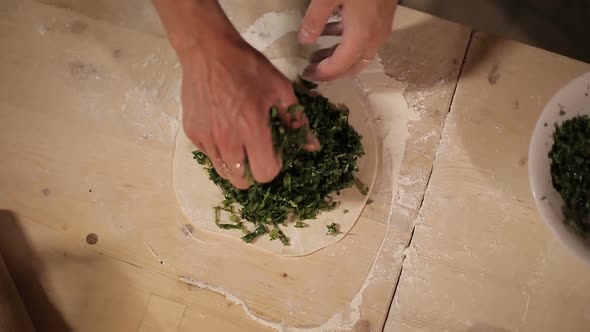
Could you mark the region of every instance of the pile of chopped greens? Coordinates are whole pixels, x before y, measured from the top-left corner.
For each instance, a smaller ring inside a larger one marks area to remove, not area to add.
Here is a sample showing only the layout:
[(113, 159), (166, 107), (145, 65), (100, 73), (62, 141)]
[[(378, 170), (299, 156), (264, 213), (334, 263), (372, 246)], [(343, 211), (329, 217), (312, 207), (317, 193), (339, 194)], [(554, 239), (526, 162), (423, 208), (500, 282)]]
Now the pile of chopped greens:
[(551, 175), (554, 188), (559, 192), (564, 202), (563, 211), (565, 222), (581, 234), (585, 234), (590, 231), (590, 117), (583, 115), (565, 121), (560, 125), (555, 124), (554, 143), (548, 157), (552, 160), (551, 169)]
[[(273, 107), (271, 111), (271, 128), (276, 151), (283, 156), (283, 168), (279, 175), (270, 183), (262, 184), (252, 181), (251, 173), (248, 166), (246, 172), (253, 186), (246, 190), (239, 190), (217, 173), (208, 157), (198, 151), (193, 151), (194, 159), (206, 169), (210, 179), (223, 191), (224, 199), (219, 206), (215, 208), (215, 223), (222, 229), (240, 229), (246, 234), (241, 238), (249, 244), (264, 234), (269, 234), (271, 240), (279, 239), (284, 245), (289, 245), (289, 239), (278, 226), (305, 228), (309, 225), (302, 220), (315, 219), (320, 212), (333, 210), (339, 204), (329, 196), (356, 184), (365, 195), (369, 189), (354, 177), (358, 170), (357, 160), (364, 154), (360, 136), (348, 123), (348, 108), (331, 104), (328, 99), (315, 92), (316, 85), (310, 82), (303, 81), (294, 85), (294, 90), (300, 104), (289, 108), (290, 113), (305, 112), (310, 124), (297, 130), (289, 129), (279, 118), (277, 109)], [(304, 148), (309, 130), (321, 141), (322, 149), (316, 152), (308, 152)], [(339, 225), (333, 223), (327, 226), (327, 236), (340, 234)], [(252, 231), (248, 231), (242, 220), (255, 224)]]

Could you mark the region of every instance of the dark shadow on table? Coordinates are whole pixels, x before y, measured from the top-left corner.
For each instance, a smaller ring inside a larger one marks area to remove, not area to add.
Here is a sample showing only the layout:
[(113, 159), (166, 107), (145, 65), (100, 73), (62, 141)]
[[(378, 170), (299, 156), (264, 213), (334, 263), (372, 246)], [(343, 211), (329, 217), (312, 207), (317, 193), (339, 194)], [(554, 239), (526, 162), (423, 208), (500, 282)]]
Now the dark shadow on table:
[(0, 251), (5, 261), (8, 270), (11, 276), (25, 306), (33, 324), (38, 331), (48, 331), (65, 332), (72, 331), (72, 329), (50, 299), (40, 280), (44, 273), (43, 263), (28, 240), (17, 217), (13, 212), (5, 210), (0, 210)]
[[(386, 74), (394, 79), (407, 85), (405, 92), (417, 92), (433, 88), (441, 82), (455, 82), (460, 72), (464, 76), (469, 74), (469, 69), (474, 67), (464, 68), (463, 63), (472, 34), (472, 30), (464, 26), (444, 20), (431, 18), (416, 24), (395, 30), (390, 38), (379, 51), (379, 55)], [(494, 38), (478, 50), (478, 55), (473, 61), (485, 64), (497, 42)], [(444, 36), (441, 36), (441, 31), (444, 31)]]
[(590, 38), (590, 31), (587, 27), (587, 20), (590, 15), (590, 2), (586, 0), (457, 0), (438, 1), (434, 0), (399, 0), (402, 5), (439, 16), (472, 27), (473, 29), (501, 36), (505, 39), (511, 39), (586, 62), (590, 61), (590, 46), (587, 42)]

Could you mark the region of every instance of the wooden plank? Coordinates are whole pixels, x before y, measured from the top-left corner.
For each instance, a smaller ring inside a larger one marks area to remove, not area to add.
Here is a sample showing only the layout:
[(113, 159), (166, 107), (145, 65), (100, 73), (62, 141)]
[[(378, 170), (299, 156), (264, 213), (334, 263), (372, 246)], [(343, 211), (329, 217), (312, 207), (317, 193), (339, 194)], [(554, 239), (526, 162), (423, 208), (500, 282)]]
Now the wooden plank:
[(583, 281), (590, 277), (590, 269), (563, 248), (543, 223), (536, 210), (529, 187), (527, 169), (527, 154), (530, 135), (545, 103), (562, 85), (588, 69), (589, 65), (514, 42), (501, 40), (478, 32), (473, 38), (453, 102), (451, 113), (447, 119), (432, 175), (411, 245), (405, 252), (403, 271), (385, 331), (587, 331), (590, 324), (589, 305), (590, 292)]
[(183, 304), (176, 302), (155, 294), (151, 294), (145, 313), (138, 331), (143, 332), (173, 331), (178, 329), (185, 313), (187, 307)]

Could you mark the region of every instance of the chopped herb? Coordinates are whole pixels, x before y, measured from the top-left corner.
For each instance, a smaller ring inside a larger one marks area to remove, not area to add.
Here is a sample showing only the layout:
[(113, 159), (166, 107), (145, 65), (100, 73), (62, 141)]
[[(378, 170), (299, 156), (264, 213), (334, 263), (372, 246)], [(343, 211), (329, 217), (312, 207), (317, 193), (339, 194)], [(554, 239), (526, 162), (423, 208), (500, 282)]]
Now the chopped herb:
[[(245, 229), (243, 222), (240, 222), (240, 220), (238, 216), (234, 214), (234, 210), (232, 206), (228, 206), (230, 207), (214, 207), (215, 222), (217, 226), (221, 229), (229, 230), (230, 229), (238, 229), (242, 230)], [(221, 223), (221, 212), (224, 211), (231, 213), (230, 220), (236, 224), (231, 224)]]
[(279, 226), (274, 226), (276, 227), (272, 229), (269, 234), (271, 242), (273, 240), (280, 239), (281, 242), (286, 246), (290, 245), (290, 241), (288, 237), (277, 227)]
[[(309, 81), (294, 85), (294, 90), (300, 104), (289, 108), (291, 114), (305, 113), (309, 120), (308, 125), (296, 130), (291, 129), (280, 120), (278, 108), (274, 107), (270, 109), (272, 135), (276, 150), (283, 158), (283, 168), (279, 175), (270, 183), (262, 184), (255, 182), (248, 163), (245, 163), (246, 176), (252, 185), (248, 190), (238, 190), (228, 181), (219, 176), (208, 157), (198, 151), (193, 152), (194, 159), (208, 171), (209, 177), (222, 191), (224, 199), (215, 211), (216, 225), (227, 225), (219, 223), (221, 211), (228, 211), (231, 215), (230, 220), (237, 224), (230, 224), (234, 227), (243, 220), (254, 224), (254, 230), (241, 238), (249, 244), (268, 232), (271, 239), (280, 239), (283, 244), (288, 245), (289, 239), (278, 227), (290, 220), (304, 220), (315, 219), (321, 212), (333, 210), (339, 203), (327, 198), (333, 193), (350, 187), (359, 182), (363, 185), (359, 189), (364, 194), (368, 193), (368, 187), (354, 177), (358, 170), (357, 161), (364, 154), (360, 136), (348, 122), (349, 110), (343, 106), (335, 106), (326, 98), (311, 90), (317, 86)], [(304, 149), (309, 132), (313, 133), (322, 144), (322, 150), (315, 152), (309, 152)], [(299, 221), (294, 226), (299, 228), (308, 227), (306, 223)]]
[(301, 221), (297, 221), (294, 227), (297, 228), (303, 228), (308, 227), (310, 226), (306, 223)]
[(270, 240), (275, 240), (279, 238), (279, 228), (275, 228), (271, 230), (269, 234), (270, 238)]
[(316, 83), (300, 78), (300, 81), (302, 85), (306, 88), (310, 90), (316, 89), (319, 86)]
[(347, 210), (346, 208), (344, 211), (343, 209), (343, 214), (348, 214), (349, 212), (348, 208)]
[(298, 114), (303, 112), (305, 108), (303, 105), (297, 104), (298, 105), (294, 105), (288, 108), (288, 112), (292, 115), (298, 115)]
[(365, 196), (367, 195), (369, 191), (369, 187), (364, 184), (360, 179), (356, 178), (354, 179), (354, 183), (356, 187), (363, 196)]
[(562, 209), (566, 223), (581, 233), (588, 233), (590, 229), (590, 117), (586, 115), (581, 115), (565, 121), (560, 125), (555, 124), (555, 131), (553, 135), (554, 143), (549, 153), (551, 161), (551, 173), (553, 186), (560, 194), (564, 202)]
[[(248, 182), (250, 185), (254, 185), (255, 184), (254, 177), (249, 164), (247, 163), (246, 162), (245, 169), (245, 177)], [(213, 181), (215, 181), (214, 179)], [(211, 178), (211, 175), (210, 176)]]
[(369, 199), (368, 199), (366, 203), (368, 205), (372, 204), (374, 201), (375, 200)]
[(340, 229), (340, 225), (339, 225), (335, 223), (332, 223), (329, 225), (327, 225), (328, 232), (327, 230), (327, 235), (330, 235), (335, 236), (341, 233), (339, 229)]
[(271, 109), (271, 118), (274, 118), (278, 116), (279, 111), (277, 107), (276, 106), (272, 106)]
[(219, 224), (221, 217), (221, 208), (219, 207), (215, 207), (214, 210), (214, 215), (215, 223), (218, 224)]
[(562, 109), (559, 110), (559, 115), (562, 116), (566, 114), (566, 112)]
[(236, 224), (222, 224), (218, 223), (217, 225), (219, 228), (227, 230), (232, 229), (240, 229), (240, 230), (245, 228), (243, 223), (241, 222), (240, 222)]
[(201, 165), (205, 165), (207, 164), (209, 160), (207, 156), (203, 153), (199, 151), (194, 151), (193, 154), (193, 159), (194, 159)]
[(259, 224), (256, 229), (252, 232), (249, 233), (242, 237), (243, 238), (241, 239), (247, 243), (252, 243), (255, 239), (264, 234), (268, 233), (268, 229), (263, 224)]

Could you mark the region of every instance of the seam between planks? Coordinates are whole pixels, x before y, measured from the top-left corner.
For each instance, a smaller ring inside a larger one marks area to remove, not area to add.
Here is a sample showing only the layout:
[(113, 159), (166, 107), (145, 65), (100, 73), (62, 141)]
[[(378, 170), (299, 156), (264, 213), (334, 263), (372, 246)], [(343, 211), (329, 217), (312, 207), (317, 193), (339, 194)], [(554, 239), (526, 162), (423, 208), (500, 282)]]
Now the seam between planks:
[[(442, 127), (434, 157), (432, 162), (432, 166), (428, 175), (423, 195), (420, 202), (415, 219), (415, 220), (419, 218), (426, 195), (429, 189), (431, 177), (437, 160), (438, 149), (447, 124), (447, 119), (448, 115), (451, 111), (454, 101), (458, 85), (463, 73), (464, 68), (474, 35), (475, 31), (471, 29), (467, 44), (464, 51), (462, 60), (454, 87), (452, 95)], [(395, 287), (389, 305), (389, 307), (382, 330), (383, 332), (391, 313), (391, 309), (396, 296), (403, 269), (403, 264), (406, 258), (404, 257), (401, 262), (400, 268)], [(415, 224), (412, 228), (410, 236), (406, 246), (405, 246), (404, 250), (410, 247), (412, 243), (416, 226), (415, 228)]]

